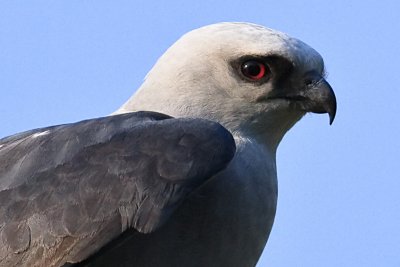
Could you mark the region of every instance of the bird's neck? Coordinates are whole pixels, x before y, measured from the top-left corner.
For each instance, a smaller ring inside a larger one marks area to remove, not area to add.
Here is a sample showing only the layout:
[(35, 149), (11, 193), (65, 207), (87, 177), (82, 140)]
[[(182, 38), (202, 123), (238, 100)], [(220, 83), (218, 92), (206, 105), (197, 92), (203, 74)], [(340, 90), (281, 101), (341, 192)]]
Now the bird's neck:
[[(257, 109), (253, 103), (242, 104), (242, 108), (238, 108), (240, 103), (233, 103), (234, 100), (226, 101), (225, 96), (217, 94), (208, 94), (192, 92), (189, 94), (182, 93), (182, 88), (176, 91), (170, 90), (167, 91), (159, 90), (160, 86), (150, 85), (145, 82), (139, 90), (119, 109), (112, 114), (124, 113), (138, 111), (142, 110), (160, 112), (175, 117), (189, 117), (209, 119), (220, 123), (234, 134), (242, 136), (256, 141), (274, 154), (285, 133), (304, 115), (293, 112), (269, 110), (261, 106)], [(192, 95), (192, 99), (187, 99), (184, 95)], [(243, 102), (242, 98), (236, 101)]]
[[(287, 116), (291, 114), (276, 113), (278, 114), (265, 114), (265, 117), (262, 116), (255, 120), (246, 120), (240, 124), (236, 125), (230, 125), (226, 126), (231, 132), (239, 134), (250, 138), (254, 140), (259, 144), (265, 147), (270, 153), (276, 154), (276, 151), (280, 143), (287, 131), (289, 131), (299, 119), (301, 119), (302, 115), (292, 116)], [(223, 121), (221, 124), (225, 126)]]

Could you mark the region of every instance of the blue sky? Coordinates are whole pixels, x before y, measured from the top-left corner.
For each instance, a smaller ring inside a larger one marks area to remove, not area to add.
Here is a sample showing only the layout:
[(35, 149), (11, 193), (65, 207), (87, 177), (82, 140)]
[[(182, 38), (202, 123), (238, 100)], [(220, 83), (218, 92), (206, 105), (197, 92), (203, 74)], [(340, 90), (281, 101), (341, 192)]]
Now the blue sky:
[(284, 31), (308, 43), (323, 55), (329, 75), (328, 80), (336, 92), (338, 103), (338, 112), (334, 125), (328, 126), (328, 116), (309, 114), (287, 134), (278, 150), (279, 201), (277, 215), (270, 239), (258, 266), (282, 267), (295, 266), (400, 266), (400, 176), (396, 167), (399, 163), (400, 149), (399, 103), (400, 95), (399, 54), (400, 40), (399, 3), (395, 1), (269, 1), (134, 1), (104, 1), (100, 0), (36, 1), (2, 0), (0, 6), (0, 137), (33, 128), (76, 121), (106, 115), (118, 108), (139, 86), (145, 75), (163, 51), (184, 33), (194, 28), (219, 21), (251, 21)]

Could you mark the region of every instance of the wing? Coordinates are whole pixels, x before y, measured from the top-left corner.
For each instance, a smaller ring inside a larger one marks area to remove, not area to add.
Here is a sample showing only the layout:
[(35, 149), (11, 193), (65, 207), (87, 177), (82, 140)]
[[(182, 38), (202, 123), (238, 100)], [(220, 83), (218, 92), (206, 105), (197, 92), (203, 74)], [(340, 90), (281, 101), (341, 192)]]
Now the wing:
[(235, 154), (235, 143), (230, 133), (219, 124), (207, 120), (186, 118), (176, 119), (162, 114), (150, 112), (137, 112), (84, 121), (76, 123), (34, 130), (0, 140), (0, 266), (56, 266), (68, 262), (77, 262), (86, 258), (129, 228), (145, 233), (152, 232), (162, 225), (187, 195), (201, 185), (216, 173), (225, 168)]

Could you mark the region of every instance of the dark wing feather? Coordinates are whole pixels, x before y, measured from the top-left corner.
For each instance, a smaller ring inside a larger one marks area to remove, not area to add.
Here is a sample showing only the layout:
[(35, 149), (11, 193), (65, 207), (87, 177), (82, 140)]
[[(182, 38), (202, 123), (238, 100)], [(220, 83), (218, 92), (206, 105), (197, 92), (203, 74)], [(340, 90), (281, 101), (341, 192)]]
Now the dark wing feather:
[(129, 227), (144, 233), (154, 231), (163, 224), (187, 195), (216, 173), (225, 168), (235, 153), (235, 145), (231, 134), (217, 123), (200, 119), (175, 119), (162, 114), (150, 112), (140, 112), (113, 116), (35, 130), (0, 140), (0, 266), (54, 266), (67, 262), (81, 261), (118, 236)]

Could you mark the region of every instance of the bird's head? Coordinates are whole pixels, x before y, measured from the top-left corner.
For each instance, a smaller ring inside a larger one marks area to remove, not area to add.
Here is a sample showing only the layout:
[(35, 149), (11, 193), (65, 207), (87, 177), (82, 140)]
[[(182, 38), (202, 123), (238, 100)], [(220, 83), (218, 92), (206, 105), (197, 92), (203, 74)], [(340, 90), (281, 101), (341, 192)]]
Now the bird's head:
[(324, 77), (324, 65), (322, 57), (308, 45), (283, 33), (258, 25), (246, 23), (219, 23), (196, 29), (186, 34), (167, 50), (148, 74), (143, 84), (134, 96), (119, 109), (117, 113), (141, 110), (150, 110), (165, 113), (173, 116), (200, 117), (218, 121), (233, 132), (237, 131), (257, 137), (263, 138), (267, 142), (276, 147), (286, 131), (289, 130), (306, 112), (328, 113), (332, 124), (336, 111), (336, 101), (334, 93)]

